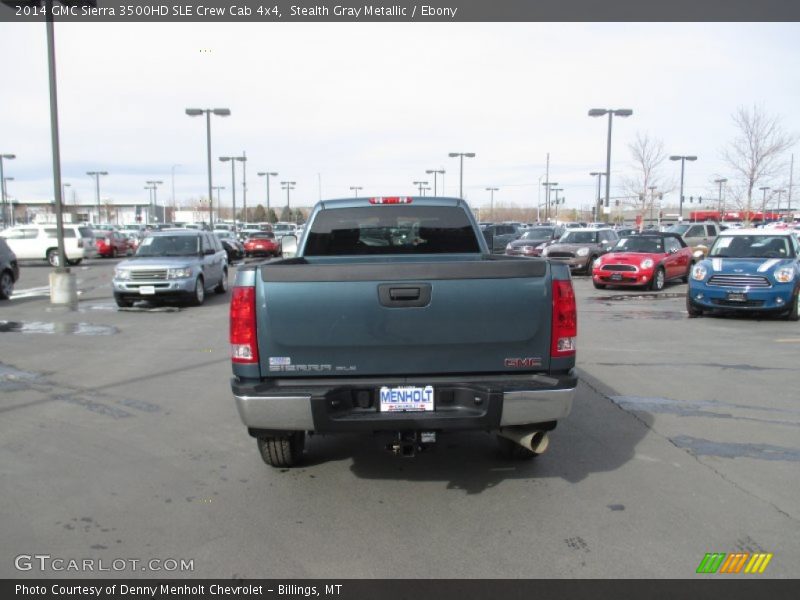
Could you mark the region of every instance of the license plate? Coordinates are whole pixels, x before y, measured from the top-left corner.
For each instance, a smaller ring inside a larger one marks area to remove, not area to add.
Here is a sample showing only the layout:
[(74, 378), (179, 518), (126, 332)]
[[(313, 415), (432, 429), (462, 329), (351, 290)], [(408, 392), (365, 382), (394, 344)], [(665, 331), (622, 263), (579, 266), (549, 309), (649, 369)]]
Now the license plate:
[(742, 302), (747, 302), (747, 294), (742, 292), (728, 292), (727, 297), (727, 301)]
[(396, 387), (389, 387), (385, 386), (380, 388), (380, 412), (421, 412), (434, 410), (434, 391), (431, 385), (423, 387), (406, 386)]
[(155, 293), (155, 287), (153, 286), (140, 286), (139, 291), (140, 295), (154, 295)]
[(618, 273), (615, 273), (611, 275), (610, 279), (616, 281), (622, 280), (622, 275)]

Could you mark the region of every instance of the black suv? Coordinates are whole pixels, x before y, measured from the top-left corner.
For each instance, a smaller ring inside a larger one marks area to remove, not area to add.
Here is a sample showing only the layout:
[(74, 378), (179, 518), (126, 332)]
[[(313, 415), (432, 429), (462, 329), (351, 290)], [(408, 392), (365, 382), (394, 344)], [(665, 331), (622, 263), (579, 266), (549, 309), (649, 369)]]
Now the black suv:
[(17, 259), (15, 254), (10, 248), (4, 238), (0, 237), (0, 300), (9, 299), (13, 292), (14, 285), (19, 277), (19, 269)]

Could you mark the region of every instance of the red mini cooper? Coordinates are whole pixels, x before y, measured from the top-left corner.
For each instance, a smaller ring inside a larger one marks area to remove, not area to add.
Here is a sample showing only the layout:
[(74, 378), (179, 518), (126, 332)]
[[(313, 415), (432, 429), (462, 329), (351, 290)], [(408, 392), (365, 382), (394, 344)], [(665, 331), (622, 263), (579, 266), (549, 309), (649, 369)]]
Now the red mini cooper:
[(658, 291), (663, 289), (667, 281), (678, 279), (687, 283), (694, 260), (693, 252), (678, 234), (668, 233), (642, 233), (621, 238), (611, 250), (594, 261), (592, 268), (592, 280), (595, 288), (602, 289), (609, 285), (620, 286), (645, 286), (652, 290)]

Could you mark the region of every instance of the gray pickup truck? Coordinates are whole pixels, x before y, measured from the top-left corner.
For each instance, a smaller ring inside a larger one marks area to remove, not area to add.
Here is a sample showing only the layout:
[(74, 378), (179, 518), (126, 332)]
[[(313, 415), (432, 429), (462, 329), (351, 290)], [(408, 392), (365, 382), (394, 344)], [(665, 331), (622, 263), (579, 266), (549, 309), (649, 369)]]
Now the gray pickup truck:
[(241, 419), (257, 442), (263, 461), (274, 467), (291, 467), (302, 459), (307, 433), (384, 432), (393, 435), (389, 450), (410, 457), (448, 431), (479, 430), (496, 433), (502, 448), (511, 456), (535, 456), (548, 446), (547, 433), (569, 414), (577, 382), (575, 373), (576, 305), (568, 266), (544, 260), (492, 255), (466, 203), (461, 199), (421, 197), (385, 197), (322, 201), (314, 208), (299, 247), (293, 235), (283, 238), (284, 259), (238, 269), (230, 306), (230, 335), (233, 375), (231, 387)]

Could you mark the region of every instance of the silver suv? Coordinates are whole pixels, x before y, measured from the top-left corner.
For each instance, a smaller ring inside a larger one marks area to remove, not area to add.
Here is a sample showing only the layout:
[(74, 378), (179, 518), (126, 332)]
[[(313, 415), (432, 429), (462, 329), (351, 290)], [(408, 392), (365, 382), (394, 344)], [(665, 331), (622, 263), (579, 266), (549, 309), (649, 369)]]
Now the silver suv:
[(189, 230), (175, 230), (153, 233), (142, 240), (135, 256), (119, 263), (115, 269), (112, 285), (117, 306), (130, 308), (136, 300), (173, 299), (185, 300), (196, 306), (203, 304), (207, 289), (223, 295), (228, 289), (228, 270), (227, 255), (217, 236), (209, 232)]

